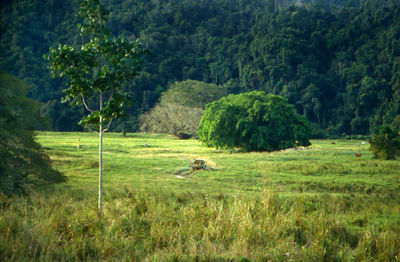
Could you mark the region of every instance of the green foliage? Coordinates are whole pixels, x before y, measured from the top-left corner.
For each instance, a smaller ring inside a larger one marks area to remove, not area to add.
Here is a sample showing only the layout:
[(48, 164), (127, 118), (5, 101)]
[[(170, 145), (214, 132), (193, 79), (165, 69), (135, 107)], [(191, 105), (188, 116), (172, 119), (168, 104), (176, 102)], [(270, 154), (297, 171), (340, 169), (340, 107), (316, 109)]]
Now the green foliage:
[(393, 131), (399, 134), (400, 134), (400, 114), (396, 116), (390, 126), (392, 127)]
[(0, 169), (0, 191), (4, 192), (8, 194), (23, 191), (26, 184), (49, 182), (60, 182), (64, 181), (64, 177), (58, 172), (52, 169), (49, 158), (44, 152), (40, 145), (35, 140), (35, 135), (33, 129), (37, 123), (44, 122), (40, 115), (40, 103), (26, 97), (26, 85), (20, 80), (4, 72), (0, 72)]
[[(46, 57), (49, 62), (49, 67), (52, 77), (68, 77), (68, 88), (64, 90), (65, 96), (62, 100), (64, 102), (71, 102), (71, 104), (83, 104), (90, 113), (79, 122), (85, 126), (98, 125), (105, 121), (110, 121), (114, 118), (119, 118), (123, 116), (123, 106), (130, 101), (130, 97), (123, 89), (124, 85), (130, 80), (138, 76), (143, 62), (142, 55), (146, 54), (139, 41), (132, 43), (123, 38), (112, 38), (104, 25), (107, 21), (108, 17), (108, 11), (96, 0), (80, 1), (81, 8), (79, 13), (83, 19), (83, 23), (78, 25), (82, 33), (82, 37), (89, 37), (89, 41), (76, 50), (73, 46), (59, 44), (58, 48), (50, 48), (50, 52)], [(93, 111), (90, 104), (85, 101), (92, 96), (99, 96), (99, 108)], [(105, 101), (103, 105), (103, 98)]]
[[(192, 79), (222, 86), (228, 83), (235, 83), (236, 92), (259, 90), (284, 96), (295, 106), (296, 111), (334, 136), (355, 135), (367, 135), (382, 124), (390, 124), (400, 111), (398, 30), (400, 26), (400, 6), (398, 1), (388, 0), (351, 1), (343, 0), (275, 1), (271, 0), (227, 1), (216, 0), (202, 1), (191, 0), (175, 1), (164, 0), (154, 1), (123, 0), (119, 1), (103, 1), (109, 11), (108, 27), (112, 33), (122, 34), (124, 38), (132, 40), (140, 38), (153, 55), (146, 58), (142, 74), (126, 86), (135, 103), (128, 111), (128, 131), (138, 130), (137, 117), (157, 104), (160, 94), (176, 81)], [(73, 15), (77, 8), (76, 1), (27, 0), (21, 1), (6, 1), (1, 8), (0, 68), (33, 85), (28, 96), (46, 103), (46, 111), (53, 120), (52, 130), (78, 130), (79, 126), (72, 124), (84, 114), (78, 109), (70, 110), (71, 114), (60, 112), (63, 108), (57, 100), (62, 95), (63, 81), (50, 79), (42, 55), (59, 43), (68, 43), (74, 47), (80, 46), (82, 39), (76, 26), (81, 20)], [(122, 125), (120, 121), (114, 128), (120, 130)], [(89, 23), (86, 30), (94, 26)]]
[(306, 120), (296, 114), (292, 105), (288, 104), (286, 99), (277, 95), (269, 94), (259, 91), (255, 91), (236, 95), (230, 95), (207, 105), (199, 126), (198, 133), (199, 139), (205, 144), (210, 147), (227, 148), (239, 147), (247, 151), (270, 151), (293, 147), (294, 145), (309, 146), (310, 144), (309, 139), (311, 135), (311, 130)]
[(373, 134), (369, 142), (370, 144), (370, 150), (373, 154), (375, 158), (379, 158), (388, 160), (390, 159), (394, 159), (398, 156), (400, 156), (400, 134), (394, 131), (390, 126), (384, 125), (379, 130), (377, 133)]
[(160, 105), (171, 104), (176, 104), (188, 107), (195, 107), (204, 109), (206, 104), (219, 99), (227, 95), (228, 93), (228, 89), (214, 84), (210, 84), (199, 81), (191, 80), (186, 80), (181, 82), (176, 82), (170, 86), (168, 90), (162, 93), (160, 99)]

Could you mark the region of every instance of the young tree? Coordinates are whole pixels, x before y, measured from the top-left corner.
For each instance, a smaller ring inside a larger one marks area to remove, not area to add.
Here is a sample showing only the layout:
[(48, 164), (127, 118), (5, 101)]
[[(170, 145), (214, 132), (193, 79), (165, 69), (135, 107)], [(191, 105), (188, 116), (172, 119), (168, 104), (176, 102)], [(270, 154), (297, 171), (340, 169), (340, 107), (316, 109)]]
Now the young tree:
[[(64, 90), (65, 96), (61, 101), (73, 104), (82, 104), (89, 113), (79, 123), (89, 128), (95, 126), (99, 129), (95, 132), (99, 135), (99, 191), (98, 206), (100, 213), (102, 209), (102, 157), (103, 135), (109, 128), (113, 119), (123, 116), (123, 106), (131, 99), (123, 89), (126, 83), (139, 75), (143, 61), (143, 55), (147, 53), (139, 41), (130, 42), (122, 38), (116, 38), (112, 37), (106, 27), (108, 12), (98, 0), (82, 0), (80, 4), (79, 16), (83, 19), (82, 24), (77, 24), (82, 34), (82, 38), (88, 41), (78, 49), (68, 45), (60, 45), (56, 48), (50, 48), (50, 52), (47, 56), (52, 77), (67, 77), (68, 88)], [(94, 100), (97, 104), (96, 109), (92, 107)]]

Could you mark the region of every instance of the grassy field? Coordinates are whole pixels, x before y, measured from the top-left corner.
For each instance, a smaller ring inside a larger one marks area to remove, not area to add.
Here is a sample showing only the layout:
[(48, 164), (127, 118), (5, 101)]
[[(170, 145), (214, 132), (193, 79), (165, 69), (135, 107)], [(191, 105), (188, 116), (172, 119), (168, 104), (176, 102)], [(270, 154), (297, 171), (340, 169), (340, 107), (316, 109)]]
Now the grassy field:
[[(246, 153), (205, 148), (197, 140), (180, 140), (167, 135), (145, 134), (129, 134), (125, 137), (112, 133), (106, 134), (104, 141), (104, 209), (102, 216), (97, 213), (98, 140), (94, 133), (38, 133), (38, 139), (53, 160), (54, 167), (66, 175), (69, 182), (53, 186), (45, 186), (28, 196), (10, 197), (0, 195), (0, 260), (23, 261), (78, 261), (82, 260), (123, 261), (400, 261), (400, 160), (384, 161), (371, 159), (367, 145), (358, 140), (315, 140), (310, 148), (268, 153)], [(205, 159), (207, 170), (190, 172), (190, 163), (195, 159)], [(361, 153), (361, 157), (356, 157), (354, 153)]]

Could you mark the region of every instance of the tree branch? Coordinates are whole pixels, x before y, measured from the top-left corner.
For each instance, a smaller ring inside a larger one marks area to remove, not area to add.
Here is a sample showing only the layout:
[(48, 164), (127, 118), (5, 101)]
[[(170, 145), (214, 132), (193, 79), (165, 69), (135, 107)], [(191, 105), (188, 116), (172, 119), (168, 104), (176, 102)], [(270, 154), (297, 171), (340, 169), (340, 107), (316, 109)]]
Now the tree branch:
[(107, 126), (103, 131), (103, 133), (108, 131), (113, 120), (113, 117), (109, 122)]
[(88, 125), (86, 128), (91, 132), (98, 134), (99, 134), (99, 132), (91, 129)]
[(94, 110), (91, 110), (87, 105), (85, 99), (83, 95), (81, 95), (82, 97), (82, 101), (86, 109), (90, 112), (94, 112)]

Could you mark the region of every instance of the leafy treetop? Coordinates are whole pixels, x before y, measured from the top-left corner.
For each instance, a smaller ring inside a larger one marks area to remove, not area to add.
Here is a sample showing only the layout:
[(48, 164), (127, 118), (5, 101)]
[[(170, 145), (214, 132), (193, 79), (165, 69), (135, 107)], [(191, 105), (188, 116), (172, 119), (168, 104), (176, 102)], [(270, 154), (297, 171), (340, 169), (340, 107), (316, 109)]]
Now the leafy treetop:
[[(53, 77), (68, 77), (68, 88), (64, 90), (65, 96), (61, 101), (65, 102), (69, 101), (72, 104), (78, 104), (82, 103), (89, 112), (88, 116), (84, 117), (80, 123), (86, 125), (97, 124), (103, 121), (110, 121), (123, 115), (123, 105), (130, 101), (130, 96), (123, 89), (124, 85), (130, 80), (138, 76), (140, 72), (143, 61), (142, 55), (147, 53), (138, 40), (132, 43), (123, 38), (113, 38), (105, 26), (108, 18), (108, 11), (96, 0), (80, 1), (81, 6), (80, 15), (83, 19), (83, 23), (78, 25), (83, 38), (90, 40), (77, 49), (69, 45), (59, 45), (58, 48), (50, 48), (50, 52), (47, 58), (49, 62), (49, 69)], [(93, 110), (86, 100), (96, 94), (100, 98), (98, 110)], [(107, 101), (103, 104), (104, 97)]]
[(226, 148), (238, 147), (247, 151), (269, 151), (292, 147), (296, 145), (306, 146), (310, 145), (309, 139), (311, 135), (310, 129), (304, 117), (297, 116), (292, 105), (288, 104), (286, 99), (280, 96), (265, 93), (260, 90), (236, 95), (230, 95), (207, 105), (198, 129), (198, 136), (201, 141), (209, 147)]

